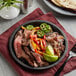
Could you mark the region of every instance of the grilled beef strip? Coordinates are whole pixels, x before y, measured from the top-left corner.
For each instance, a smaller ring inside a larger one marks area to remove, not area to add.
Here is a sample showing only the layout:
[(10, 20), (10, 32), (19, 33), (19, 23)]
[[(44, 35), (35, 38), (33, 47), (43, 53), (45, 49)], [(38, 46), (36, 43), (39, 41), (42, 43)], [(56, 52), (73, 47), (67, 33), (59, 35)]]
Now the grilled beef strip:
[[(18, 58), (23, 58), (32, 66), (36, 66), (36, 64), (32, 62), (31, 58), (26, 54), (22, 48), (21, 41), (22, 43), (22, 36), (23, 35), (19, 34), (18, 35), (19, 31), (16, 36), (14, 42), (14, 47), (16, 55)], [(20, 32), (21, 32), (21, 31), (20, 30)]]
[(22, 44), (24, 46), (28, 46), (29, 44), (29, 38), (31, 37), (29, 37), (32, 32), (32, 31), (25, 29), (23, 33)]
[(23, 30), (21, 30), (17, 32), (15, 36), (15, 39), (18, 35), (21, 36), (23, 35)]
[(37, 53), (36, 53), (32, 51), (33, 52), (31, 52), (39, 66), (45, 66), (49, 65), (49, 63), (42, 60), (42, 56)]
[(18, 50), (22, 50), (20, 46), (21, 46), (22, 34), (22, 30), (20, 30), (20, 32), (19, 30), (15, 36), (14, 42), (14, 46), (15, 52), (18, 58), (20, 58), (22, 53), (22, 52)]
[(35, 60), (32, 54), (31, 55), (31, 50), (30, 50), (26, 47), (24, 47), (24, 50), (27, 55), (29, 55), (29, 56), (33, 62), (35, 67), (38, 67), (38, 65)]

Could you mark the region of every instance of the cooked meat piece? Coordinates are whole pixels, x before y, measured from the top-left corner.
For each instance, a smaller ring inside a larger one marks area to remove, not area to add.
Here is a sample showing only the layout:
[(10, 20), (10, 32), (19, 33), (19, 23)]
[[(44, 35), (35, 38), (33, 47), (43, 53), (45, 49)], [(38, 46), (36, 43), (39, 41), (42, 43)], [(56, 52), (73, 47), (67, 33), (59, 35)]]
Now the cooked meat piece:
[(57, 32), (52, 32), (54, 33), (50, 33), (46, 38), (47, 41), (52, 41), (53, 40), (57, 41), (62, 42), (64, 41), (64, 37), (63, 36), (58, 34)]
[(34, 67), (38, 67), (38, 63), (37, 65), (36, 61), (34, 61)]
[(23, 35), (24, 33), (24, 37), (27, 39), (29, 39), (29, 37), (32, 32), (32, 31), (25, 29)]
[(21, 30), (17, 32), (14, 42), (14, 47), (17, 57), (20, 58), (22, 53), (23, 52), (17, 50), (22, 50), (21, 47), (22, 34), (22, 30)]
[(15, 36), (15, 39), (18, 35), (21, 36), (23, 35), (22, 31), (23, 32), (21, 29), (20, 32), (19, 30)]
[(49, 63), (42, 60), (42, 57), (38, 54), (34, 52), (31, 52), (35, 59), (39, 65), (40, 66), (45, 66), (49, 65)]
[(50, 33), (46, 38), (47, 41), (52, 45), (54, 49), (56, 54), (60, 57), (60, 52), (58, 51), (63, 51), (64, 49), (64, 44), (63, 46), (64, 38), (63, 36), (58, 34), (57, 32), (52, 32), (54, 33)]
[(28, 46), (30, 42), (29, 43), (29, 39), (23, 38), (22, 39), (22, 45), (24, 46)]
[(59, 50), (64, 51), (65, 45), (64, 47), (63, 43), (60, 43), (60, 45)]
[(22, 37), (21, 36), (17, 36), (14, 41), (14, 48), (17, 56), (19, 59), (22, 55), (22, 51), (21, 44)]
[(27, 47), (23, 47), (25, 53), (28, 54), (34, 61), (34, 59), (31, 54), (31, 49), (30, 51)]
[(49, 42), (53, 40), (57, 40), (57, 37), (58, 33), (56, 32), (52, 32), (54, 33), (50, 33), (46, 38), (47, 41)]
[(57, 35), (57, 40), (59, 44), (59, 50), (63, 51), (65, 47), (64, 47), (63, 43), (64, 41), (64, 37), (60, 35)]
[(14, 46), (15, 52), (17, 57), (20, 58), (22, 57), (23, 58), (32, 66), (33, 66), (37, 67), (35, 63), (33, 63), (31, 59), (23, 50), (21, 46), (21, 44), (22, 36), (19, 36), (19, 35), (15, 38), (14, 42)]
[(37, 65), (34, 65), (34, 64), (29, 56), (23, 51), (22, 52), (22, 58), (23, 58), (32, 66), (37, 67)]
[(32, 31), (25, 29), (23, 33), (22, 44), (22, 45), (27, 46), (29, 45), (29, 37), (32, 32)]
[(27, 55), (29, 55), (29, 56), (34, 64), (35, 67), (38, 67), (38, 65), (34, 59), (34, 58), (31, 53), (31, 49), (30, 51), (27, 47), (24, 47), (24, 50)]
[(58, 48), (54, 48), (55, 53), (59, 58), (60, 56), (60, 50)]
[(57, 35), (57, 41), (59, 42), (63, 42), (64, 41), (64, 37), (60, 35)]

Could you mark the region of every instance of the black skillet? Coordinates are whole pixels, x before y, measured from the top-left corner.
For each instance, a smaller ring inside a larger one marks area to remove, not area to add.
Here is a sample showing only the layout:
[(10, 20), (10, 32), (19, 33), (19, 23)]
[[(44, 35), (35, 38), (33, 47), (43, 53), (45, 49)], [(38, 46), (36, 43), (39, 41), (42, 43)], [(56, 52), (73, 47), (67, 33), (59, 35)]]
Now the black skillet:
[[(34, 21), (30, 21), (23, 24), (17, 28), (15, 30), (12, 34), (9, 40), (9, 50), (12, 57), (19, 66), (24, 69), (27, 68), (33, 70), (41, 70), (50, 68), (58, 64), (64, 57), (66, 53), (68, 48), (68, 44), (66, 36), (62, 30), (54, 24), (53, 23), (41, 20), (32, 20)], [(64, 41), (65, 49), (61, 56), (56, 62), (50, 63), (50, 65), (42, 67), (33, 67), (28, 64), (26, 60), (22, 59), (23, 58), (19, 59), (17, 58), (15, 53), (13, 44), (14, 40), (14, 38), (16, 34), (21, 28), (21, 26), (25, 26), (30, 25), (30, 24), (36, 26), (38, 26), (42, 23), (47, 23), (48, 24), (52, 27), (53, 31), (57, 32), (62, 35), (63, 35), (65, 40)]]

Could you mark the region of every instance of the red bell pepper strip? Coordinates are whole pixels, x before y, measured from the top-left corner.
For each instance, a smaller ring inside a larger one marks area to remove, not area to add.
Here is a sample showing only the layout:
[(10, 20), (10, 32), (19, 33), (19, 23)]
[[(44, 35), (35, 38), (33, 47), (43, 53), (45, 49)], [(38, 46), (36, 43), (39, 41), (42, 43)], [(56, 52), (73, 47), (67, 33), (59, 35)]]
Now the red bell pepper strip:
[(46, 39), (46, 36), (44, 34), (43, 39), (47, 40)]
[(39, 42), (35, 39), (33, 37), (33, 41), (38, 45), (39, 45)]
[(47, 43), (43, 41), (43, 38), (40, 43), (42, 44), (40, 45), (43, 52), (45, 52), (46, 48), (45, 46), (47, 46), (43, 43)]
[(37, 35), (30, 35), (30, 38), (37, 38)]
[(41, 55), (43, 55), (43, 53), (39, 51), (36, 49), (35, 48), (35, 52)]
[(35, 49), (35, 52), (38, 53), (37, 49)]
[(46, 46), (46, 42), (43, 38), (42, 40), (42, 43), (45, 48)]

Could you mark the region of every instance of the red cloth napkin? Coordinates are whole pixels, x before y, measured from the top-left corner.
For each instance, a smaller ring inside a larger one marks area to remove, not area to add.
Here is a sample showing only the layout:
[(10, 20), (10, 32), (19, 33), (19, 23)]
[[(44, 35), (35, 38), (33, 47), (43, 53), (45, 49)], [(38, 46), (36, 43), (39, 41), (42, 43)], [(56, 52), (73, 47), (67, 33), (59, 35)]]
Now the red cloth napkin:
[[(68, 54), (71, 49), (74, 45), (76, 41), (76, 39), (70, 35), (70, 34), (65, 31), (65, 30), (59, 23), (56, 19), (51, 12), (46, 14), (44, 14), (38, 7), (37, 9), (27, 16), (25, 17), (14, 25), (9, 29), (6, 31), (1, 35), (0, 36), (0, 52), (11, 65), (17, 72), (19, 76), (54, 76), (54, 75), (59, 67), (60, 67), (68, 56)], [(60, 28), (61, 28), (66, 35), (68, 40), (68, 51), (64, 59), (57, 65), (49, 69), (40, 71), (36, 71), (30, 70), (32, 71), (28, 70), (24, 70), (20, 68), (21, 67), (17, 65), (14, 61), (10, 55), (8, 48), (8, 45), (9, 39), (13, 31), (20, 25), (28, 21), (30, 21), (31, 20), (45, 20), (51, 22), (55, 24)], [(72, 58), (71, 58), (66, 65), (64, 69), (61, 73), (60, 76), (62, 76), (66, 73), (71, 71), (72, 70), (76, 68), (76, 63), (75, 65), (76, 61), (76, 57)]]

